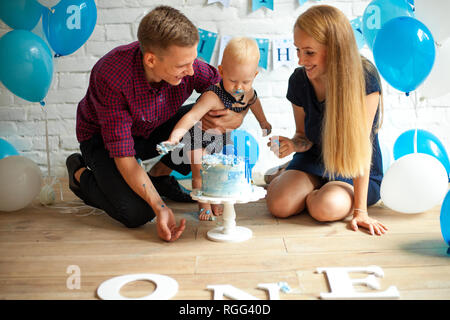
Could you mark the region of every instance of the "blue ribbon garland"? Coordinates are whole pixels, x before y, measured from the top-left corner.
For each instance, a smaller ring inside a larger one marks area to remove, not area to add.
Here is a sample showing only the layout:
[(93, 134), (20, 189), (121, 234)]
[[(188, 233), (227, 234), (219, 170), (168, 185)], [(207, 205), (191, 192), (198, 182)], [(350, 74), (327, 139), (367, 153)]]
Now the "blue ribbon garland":
[(269, 9), (274, 10), (274, 5), (273, 0), (253, 0), (252, 3), (252, 11), (255, 11), (262, 7), (265, 7)]
[(198, 29), (199, 33), (200, 40), (197, 49), (198, 57), (202, 58), (205, 62), (210, 63), (217, 39), (217, 33), (216, 33), (201, 29)]

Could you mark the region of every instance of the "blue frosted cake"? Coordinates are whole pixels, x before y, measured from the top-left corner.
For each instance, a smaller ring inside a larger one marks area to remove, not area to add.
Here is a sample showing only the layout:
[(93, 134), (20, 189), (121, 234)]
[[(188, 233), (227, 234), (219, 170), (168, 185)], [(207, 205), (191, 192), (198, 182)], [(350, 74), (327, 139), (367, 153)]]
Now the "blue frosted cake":
[(251, 182), (251, 172), (247, 162), (245, 162), (243, 158), (232, 155), (218, 154), (206, 155), (202, 158), (202, 167), (201, 171), (202, 183), (202, 188), (201, 190), (203, 195), (217, 197), (233, 197), (239, 195), (247, 194), (253, 190)]

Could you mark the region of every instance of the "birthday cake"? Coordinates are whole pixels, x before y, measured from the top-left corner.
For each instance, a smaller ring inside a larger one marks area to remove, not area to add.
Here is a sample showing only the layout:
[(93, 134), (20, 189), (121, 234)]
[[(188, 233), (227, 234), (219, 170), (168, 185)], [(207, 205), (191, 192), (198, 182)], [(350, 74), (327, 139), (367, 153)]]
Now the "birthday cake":
[(243, 158), (228, 154), (221, 154), (217, 153), (215, 154), (203, 156), (202, 161), (201, 175), (202, 179), (202, 186), (201, 191), (203, 195), (215, 197), (234, 197), (240, 195), (251, 193), (253, 189), (251, 177), (251, 171), (249, 165)]

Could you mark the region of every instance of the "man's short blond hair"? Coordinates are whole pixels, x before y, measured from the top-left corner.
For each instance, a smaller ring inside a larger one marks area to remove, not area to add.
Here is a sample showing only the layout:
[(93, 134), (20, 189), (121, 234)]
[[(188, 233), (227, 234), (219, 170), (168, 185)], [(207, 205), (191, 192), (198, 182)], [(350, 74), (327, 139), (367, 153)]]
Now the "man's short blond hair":
[(222, 61), (229, 58), (235, 63), (247, 63), (254, 62), (258, 64), (260, 57), (260, 53), (258, 45), (255, 40), (250, 38), (244, 37), (237, 37), (230, 40), (227, 45), (224, 51)]
[(182, 47), (190, 47), (196, 45), (199, 41), (198, 29), (194, 25), (188, 18), (177, 9), (167, 6), (158, 6), (147, 14), (141, 21), (139, 25), (137, 35), (142, 52), (151, 52), (158, 53), (172, 45), (176, 45)]

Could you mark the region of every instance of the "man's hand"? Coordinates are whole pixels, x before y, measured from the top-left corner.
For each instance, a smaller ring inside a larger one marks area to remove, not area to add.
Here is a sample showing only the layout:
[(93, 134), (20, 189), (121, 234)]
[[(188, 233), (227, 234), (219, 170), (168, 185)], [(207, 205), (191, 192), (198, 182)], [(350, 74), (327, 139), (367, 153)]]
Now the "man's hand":
[(173, 241), (177, 240), (185, 229), (186, 225), (186, 220), (182, 219), (177, 227), (174, 215), (171, 209), (164, 205), (159, 211), (157, 215), (157, 231), (158, 235), (162, 240), (169, 241)]
[(225, 133), (228, 128), (232, 130), (236, 129), (241, 125), (246, 114), (246, 111), (238, 113), (232, 111), (228, 109), (223, 109), (221, 110), (212, 110), (205, 114), (201, 120), (202, 124), (202, 130), (207, 131), (205, 130), (213, 129), (217, 130), (221, 133)]
[(137, 162), (134, 157), (125, 157), (121, 158), (113, 158), (119, 171), (124, 179), (134, 192), (136, 193), (150, 205), (154, 211), (157, 217), (157, 231), (158, 235), (162, 240), (169, 241), (173, 241), (177, 240), (185, 229), (185, 219), (182, 219), (179, 226), (176, 225), (176, 221), (172, 210), (165, 205), (152, 183), (147, 174)]

